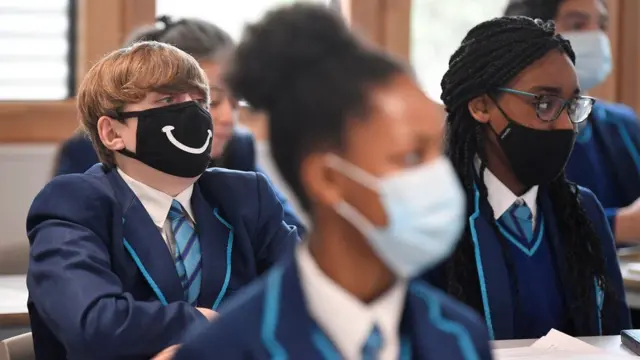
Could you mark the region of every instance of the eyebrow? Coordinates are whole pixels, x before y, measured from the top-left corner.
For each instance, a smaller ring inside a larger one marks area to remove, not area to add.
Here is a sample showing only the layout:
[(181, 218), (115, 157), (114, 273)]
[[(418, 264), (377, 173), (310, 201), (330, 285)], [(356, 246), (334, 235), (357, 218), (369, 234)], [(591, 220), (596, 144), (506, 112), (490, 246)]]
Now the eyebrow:
[(563, 16), (562, 17), (563, 19), (584, 20), (589, 20), (591, 16), (590, 15), (589, 13), (584, 12), (577, 10), (571, 10)]
[[(539, 86), (534, 86), (529, 89), (528, 91), (533, 93), (538, 92), (542, 92), (551, 94), (555, 95), (559, 95), (558, 96), (562, 94), (562, 88), (553, 86), (543, 85), (537, 85)], [(578, 95), (582, 92), (580, 88), (575, 88), (573, 92), (573, 95)]]

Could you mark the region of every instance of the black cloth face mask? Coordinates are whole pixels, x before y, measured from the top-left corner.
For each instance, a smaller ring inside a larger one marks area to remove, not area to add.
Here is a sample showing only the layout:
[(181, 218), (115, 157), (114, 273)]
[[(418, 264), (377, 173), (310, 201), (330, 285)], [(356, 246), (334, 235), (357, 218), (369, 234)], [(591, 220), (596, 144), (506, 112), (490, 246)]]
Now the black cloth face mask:
[(497, 137), (501, 148), (507, 158), (516, 177), (527, 189), (536, 185), (547, 185), (557, 178), (564, 169), (574, 146), (576, 133), (574, 129), (542, 130), (526, 127), (516, 122), (507, 115), (496, 102), (498, 108), (507, 120), (508, 124), (502, 132), (498, 134), (492, 126), (488, 124)]
[(121, 154), (139, 161), (159, 171), (172, 175), (185, 178), (190, 178), (199, 176), (206, 170), (211, 159), (211, 153), (213, 130), (213, 123), (209, 112), (196, 102), (189, 101), (181, 103), (141, 111), (129, 112), (120, 112), (114, 118), (123, 122), (127, 119), (137, 117), (138, 121), (136, 136), (136, 153), (126, 149), (118, 150)]

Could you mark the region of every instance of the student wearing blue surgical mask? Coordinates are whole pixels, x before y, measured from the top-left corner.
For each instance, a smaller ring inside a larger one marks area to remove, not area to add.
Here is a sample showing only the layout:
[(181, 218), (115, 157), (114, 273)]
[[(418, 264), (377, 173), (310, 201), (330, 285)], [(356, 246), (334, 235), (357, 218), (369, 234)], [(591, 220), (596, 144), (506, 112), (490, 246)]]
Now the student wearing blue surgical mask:
[[(568, 179), (592, 190), (604, 206), (606, 214), (618, 244), (640, 242), (640, 157), (640, 128), (637, 115), (630, 107), (622, 104), (608, 103), (599, 99), (595, 104), (587, 121), (577, 127), (578, 133), (575, 146), (565, 169)], [(584, 93), (602, 83), (612, 71), (612, 57), (609, 39), (606, 32), (609, 24), (608, 12), (605, 0), (511, 0), (505, 11), (505, 15), (519, 15), (555, 21), (557, 31), (570, 41), (576, 56), (575, 66), (580, 87)]]
[(358, 41), (339, 17), (324, 6), (301, 3), (274, 10), (259, 22), (249, 27), (237, 51), (228, 83), (235, 94), (269, 115), (270, 141), (276, 165), (313, 218), (313, 230), (290, 258), (236, 298), (206, 331), (182, 347), (176, 359), (411, 359), (491, 359), (487, 331), (476, 314), (427, 284), (411, 278), (446, 258), (456, 245), (465, 221), (464, 194), (449, 160), (442, 155), (443, 119), (430, 116), (430, 102), (400, 63)]

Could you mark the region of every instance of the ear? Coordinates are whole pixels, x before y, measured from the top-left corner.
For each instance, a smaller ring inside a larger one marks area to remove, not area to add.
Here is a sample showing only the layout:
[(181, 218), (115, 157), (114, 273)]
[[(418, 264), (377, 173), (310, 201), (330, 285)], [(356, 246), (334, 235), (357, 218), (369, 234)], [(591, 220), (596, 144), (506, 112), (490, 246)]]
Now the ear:
[(335, 170), (327, 165), (326, 157), (327, 153), (315, 153), (306, 157), (303, 161), (300, 168), (300, 176), (303, 188), (312, 202), (331, 207), (343, 199), (340, 183), (342, 177), (338, 176)]
[(484, 123), (488, 123), (490, 118), (489, 109), (489, 103), (488, 99), (486, 95), (482, 95), (473, 99), (469, 101), (468, 106), (469, 111), (473, 118), (479, 122)]
[(127, 126), (107, 116), (103, 116), (98, 119), (97, 126), (97, 130), (101, 141), (107, 149), (114, 151), (125, 149), (125, 145), (124, 141), (120, 135), (121, 128)]

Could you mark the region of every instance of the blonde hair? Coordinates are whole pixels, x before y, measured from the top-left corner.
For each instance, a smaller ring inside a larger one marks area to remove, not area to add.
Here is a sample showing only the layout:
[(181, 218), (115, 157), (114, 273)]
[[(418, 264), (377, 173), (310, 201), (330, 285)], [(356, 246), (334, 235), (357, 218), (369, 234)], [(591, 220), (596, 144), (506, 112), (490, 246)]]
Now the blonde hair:
[(174, 94), (197, 91), (209, 102), (209, 85), (205, 74), (193, 57), (171, 45), (152, 41), (137, 43), (109, 54), (96, 63), (85, 76), (79, 88), (77, 98), (77, 106), (81, 119), (82, 126), (90, 138), (101, 162), (108, 166), (115, 166), (114, 153), (105, 147), (99, 137), (97, 126), (98, 119), (103, 116), (114, 116), (126, 105), (140, 102), (152, 91), (169, 94)]

